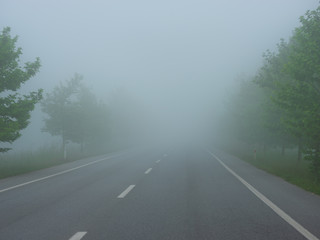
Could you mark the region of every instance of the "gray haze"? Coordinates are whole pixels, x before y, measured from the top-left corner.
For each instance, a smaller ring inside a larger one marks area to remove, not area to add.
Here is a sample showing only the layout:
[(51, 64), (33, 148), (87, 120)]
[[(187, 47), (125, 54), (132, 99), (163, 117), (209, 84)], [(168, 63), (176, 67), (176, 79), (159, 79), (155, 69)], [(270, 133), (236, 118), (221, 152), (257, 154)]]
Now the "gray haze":
[[(23, 61), (34, 60), (38, 55), (43, 63), (39, 74), (25, 85), (23, 90), (42, 88), (49, 92), (58, 82), (71, 78), (75, 72), (82, 74), (87, 84), (97, 94), (98, 98), (108, 102), (114, 91), (119, 88), (125, 88), (141, 106), (147, 116), (144, 124), (151, 135), (161, 132), (176, 134), (186, 137), (194, 134), (201, 135), (220, 113), (226, 93), (231, 89), (236, 76), (243, 73), (254, 74), (262, 62), (262, 53), (268, 49), (274, 49), (281, 38), (288, 39), (294, 28), (299, 25), (299, 16), (303, 15), (307, 10), (317, 8), (318, 0), (255, 0), (167, 1), (125, 1), (121, 0), (99, 1), (61, 0), (57, 1), (31, 0), (0, 0), (0, 27), (11, 26), (12, 35), (19, 35), (18, 45), (23, 48)], [(47, 134), (41, 133), (42, 117), (38, 108), (34, 113), (29, 127), (23, 131), (24, 135), (16, 142), (16, 146), (22, 148), (32, 148), (51, 141)]]

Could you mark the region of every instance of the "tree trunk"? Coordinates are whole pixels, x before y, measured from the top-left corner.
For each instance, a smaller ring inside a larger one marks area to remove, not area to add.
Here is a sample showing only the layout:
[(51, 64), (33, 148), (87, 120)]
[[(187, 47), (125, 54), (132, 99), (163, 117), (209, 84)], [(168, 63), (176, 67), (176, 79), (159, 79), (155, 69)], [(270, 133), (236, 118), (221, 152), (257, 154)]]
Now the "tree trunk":
[(299, 137), (298, 142), (298, 162), (300, 162), (302, 157), (302, 142), (301, 137)]
[(63, 158), (65, 161), (67, 156), (66, 155), (66, 140), (64, 135), (62, 135), (62, 150)]
[(282, 156), (285, 156), (285, 144), (282, 144), (282, 148), (281, 153)]
[(84, 143), (85, 142), (81, 141), (80, 146), (81, 154), (83, 154), (84, 147)]
[(320, 147), (318, 143), (317, 146), (315, 150), (316, 151), (315, 154), (313, 161), (312, 159), (313, 163), (313, 169), (315, 177), (315, 183), (320, 183)]

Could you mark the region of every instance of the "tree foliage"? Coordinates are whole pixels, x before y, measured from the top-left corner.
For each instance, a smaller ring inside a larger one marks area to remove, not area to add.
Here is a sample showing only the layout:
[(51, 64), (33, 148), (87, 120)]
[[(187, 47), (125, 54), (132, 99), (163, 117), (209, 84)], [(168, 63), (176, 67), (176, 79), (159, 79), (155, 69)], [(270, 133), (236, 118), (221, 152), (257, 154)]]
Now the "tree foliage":
[[(260, 139), (255, 137), (255, 141), (267, 140), (268, 135), (262, 135), (263, 129), (268, 129), (274, 136), (270, 139), (276, 143), (281, 139), (288, 143), (292, 143), (298, 146), (298, 156), (299, 160), (303, 149), (306, 159), (310, 161), (312, 170), (317, 180), (320, 181), (320, 6), (316, 10), (308, 11), (304, 16), (300, 17), (301, 26), (294, 30), (293, 35), (288, 42), (281, 40), (279, 44), (276, 52), (267, 51), (264, 55), (264, 63), (256, 75), (254, 82), (258, 85), (257, 89), (251, 88), (250, 92), (243, 88), (239, 90), (243, 92), (244, 100), (238, 99), (235, 105), (248, 116), (241, 119), (248, 125), (260, 129)], [(264, 95), (268, 95), (267, 100), (260, 101)], [(250, 140), (242, 134), (243, 140), (246, 141)], [(242, 102), (247, 102), (244, 106), (240, 106)], [(247, 129), (248, 127), (241, 126), (240, 129)], [(262, 119), (267, 124), (260, 124)]]
[(281, 147), (284, 149), (292, 144), (292, 137), (287, 133), (283, 127), (283, 124), (281, 120), (282, 114), (281, 110), (274, 104), (271, 98), (272, 93), (270, 89), (261, 87), (251, 78), (241, 79), (241, 80), (238, 90), (234, 95), (228, 107), (228, 114), (226, 122), (231, 133), (235, 136), (238, 141), (249, 144), (253, 150), (259, 148), (264, 150), (268, 147)]
[[(38, 72), (40, 67), (40, 59), (38, 58), (33, 62), (28, 62), (21, 66), (20, 61), (20, 57), (22, 53), (22, 49), (15, 46), (18, 39), (18, 36), (12, 37), (10, 35), (10, 27), (5, 27), (0, 35), (0, 95), (1, 93), (0, 102), (0, 142), (4, 142), (11, 143), (17, 139), (21, 135), (20, 131), (28, 126), (31, 112), (34, 108), (35, 104), (42, 98), (42, 90), (34, 91), (26, 95), (22, 95), (16, 92), (21, 86)], [(0, 152), (6, 152), (11, 148), (5, 148), (1, 147)]]
[(99, 103), (94, 95), (83, 83), (83, 77), (76, 73), (73, 78), (55, 87), (51, 93), (47, 93), (46, 97), (42, 102), (42, 110), (48, 116), (44, 119), (45, 125), (44, 130), (54, 136), (62, 136), (62, 146), (64, 150), (67, 141), (69, 141), (80, 144), (83, 151), (84, 146), (99, 142), (101, 140), (107, 136), (107, 112), (105, 104)]
[[(320, 182), (320, 6), (316, 10), (308, 11), (304, 16), (300, 17), (301, 26), (295, 29), (294, 35), (291, 40), (291, 47), (290, 58), (286, 65), (285, 70), (296, 82), (295, 87), (291, 94), (298, 97), (289, 102), (297, 106), (297, 108), (291, 111), (299, 111), (302, 116), (303, 124), (303, 133), (306, 140), (305, 154), (307, 159), (311, 161), (312, 170), (317, 178)], [(289, 96), (286, 98), (290, 99)]]

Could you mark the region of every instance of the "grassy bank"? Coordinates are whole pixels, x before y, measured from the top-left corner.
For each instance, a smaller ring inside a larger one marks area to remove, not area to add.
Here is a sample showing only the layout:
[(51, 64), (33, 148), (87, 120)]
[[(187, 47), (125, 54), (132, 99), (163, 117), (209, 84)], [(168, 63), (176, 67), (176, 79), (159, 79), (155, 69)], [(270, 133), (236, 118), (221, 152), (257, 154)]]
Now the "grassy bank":
[(300, 187), (306, 190), (320, 195), (320, 184), (316, 182), (314, 177), (310, 171), (309, 162), (305, 160), (297, 161), (297, 155), (296, 151), (287, 151), (283, 157), (280, 150), (269, 150), (265, 153), (259, 152), (258, 150), (255, 160), (253, 152), (246, 151), (242, 150), (233, 150), (235, 149), (227, 151), (232, 154), (249, 163), (257, 167), (270, 173), (280, 177), (287, 181)]
[(61, 147), (52, 145), (54, 146), (40, 148), (35, 151), (9, 152), (10, 153), (0, 154), (0, 179), (21, 174), (38, 170), (61, 164), (68, 162), (73, 161), (86, 157), (103, 154), (107, 152), (111, 152), (111, 149), (101, 152), (103, 151), (98, 152), (95, 154), (90, 153), (82, 154), (81, 153), (78, 148), (70, 149), (69, 148), (67, 160), (64, 160), (61, 151)]

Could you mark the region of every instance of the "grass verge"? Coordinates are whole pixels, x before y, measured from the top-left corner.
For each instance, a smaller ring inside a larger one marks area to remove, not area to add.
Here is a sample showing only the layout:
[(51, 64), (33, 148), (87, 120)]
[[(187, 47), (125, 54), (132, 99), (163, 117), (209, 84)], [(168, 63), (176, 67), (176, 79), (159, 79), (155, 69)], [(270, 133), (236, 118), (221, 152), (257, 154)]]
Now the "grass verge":
[(0, 154), (0, 179), (22, 174), (46, 168), (65, 163), (77, 160), (82, 158), (107, 153), (105, 152), (99, 152), (96, 154), (81, 154), (79, 150), (72, 149), (68, 152), (68, 156), (67, 161), (63, 159), (60, 147), (53, 145), (49, 147), (44, 147), (39, 149), (35, 151), (11, 152), (4, 154)]
[(287, 181), (300, 187), (306, 190), (314, 193), (320, 195), (320, 183), (316, 182), (314, 177), (310, 170), (309, 162), (305, 160), (297, 161), (297, 156), (295, 151), (287, 152), (285, 156), (281, 155), (280, 151), (274, 150), (270, 150), (264, 154), (257, 153), (256, 159), (254, 159), (253, 153), (249, 153), (245, 151), (238, 150), (228, 151), (228, 152), (249, 163), (267, 172), (280, 177)]

